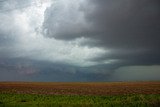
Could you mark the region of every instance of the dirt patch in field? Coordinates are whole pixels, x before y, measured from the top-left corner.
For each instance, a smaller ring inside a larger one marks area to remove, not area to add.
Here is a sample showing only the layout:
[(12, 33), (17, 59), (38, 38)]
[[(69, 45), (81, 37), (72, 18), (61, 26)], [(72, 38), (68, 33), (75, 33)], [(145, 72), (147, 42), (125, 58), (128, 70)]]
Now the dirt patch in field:
[(12, 93), (35, 94), (44, 94), (63, 95), (116, 95), (133, 94), (160, 94), (160, 82), (113, 82), (95, 83), (44, 83), (26, 82), (0, 82), (0, 93)]

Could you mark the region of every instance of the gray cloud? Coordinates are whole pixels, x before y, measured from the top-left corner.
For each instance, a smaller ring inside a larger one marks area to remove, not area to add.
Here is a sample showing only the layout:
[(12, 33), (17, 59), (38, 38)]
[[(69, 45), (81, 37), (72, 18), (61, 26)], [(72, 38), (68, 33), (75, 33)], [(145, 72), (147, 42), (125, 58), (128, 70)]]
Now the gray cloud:
[[(105, 81), (109, 79), (109, 73), (110, 72), (106, 73), (103, 68), (99, 67), (99, 69), (95, 67), (96, 68), (84, 67), (80, 67), (69, 65), (58, 63), (54, 63), (46, 61), (38, 61), (26, 59), (12, 58), (1, 58), (0, 63), (0, 81)], [(99, 72), (100, 70), (101, 72), (101, 73)]]
[(0, 12), (5, 12), (3, 13), (10, 12), (16, 10), (22, 9), (28, 7), (32, 5), (32, 3), (36, 3), (34, 2), (30, 2), (33, 0), (1, 0), (0, 3)]
[[(102, 1), (94, 0), (52, 0), (54, 1), (47, 0), (43, 1), (39, 0), (31, 1), (33, 0), (2, 0), (0, 3), (0, 74), (0, 80), (19, 80), (51, 81), (112, 81), (129, 80), (126, 76), (134, 75), (132, 80), (158, 80), (159, 69), (160, 61), (160, 52), (159, 48), (160, 44), (160, 20), (159, 22), (160, 14), (160, 4), (159, 0), (129, 0), (100, 0)], [(144, 78), (139, 78), (144, 74)], [(13, 77), (10, 75), (14, 74)], [(137, 75), (140, 75), (138, 78)]]
[(91, 31), (90, 27), (84, 18), (84, 11), (82, 11), (80, 10), (80, 6), (85, 4), (86, 2), (82, 0), (76, 1), (77, 0), (68, 1), (70, 0), (64, 1), (65, 0), (60, 0), (55, 3), (52, 4), (51, 7), (48, 8), (45, 13), (45, 19), (43, 27), (45, 35), (49, 37), (53, 37), (57, 39), (61, 39), (70, 40), (74, 39), (78, 37), (82, 37), (86, 35), (87, 31), (88, 33), (90, 29)]
[(159, 20), (160, 12), (159, 1), (157, 0), (152, 1), (148, 0), (144, 0), (140, 1), (136, 0), (132, 1), (125, 0), (119, 1), (102, 0), (102, 1), (93, 0), (89, 0), (81, 2), (75, 3), (72, 1), (66, 3), (60, 0), (58, 4), (52, 6), (46, 10), (46, 19), (44, 23), (44, 29), (48, 31), (46, 36), (53, 37), (59, 39), (72, 39), (80, 37), (87, 37), (96, 39), (100, 40), (100, 45), (104, 45), (108, 47), (119, 48), (135, 48), (140, 47), (138, 48), (149, 47), (147, 48), (154, 47), (158, 47), (159, 43), (159, 33), (160, 35), (159, 26), (160, 22)]
[[(112, 59), (112, 60), (117, 59), (123, 60), (133, 64), (144, 64), (148, 63), (153, 64), (159, 64), (158, 58), (159, 60), (160, 32), (160, 23), (159, 19), (160, 15), (160, 2), (157, 0), (149, 1), (151, 0), (140, 0), (142, 1), (134, 0), (129, 1), (127, 0), (122, 0), (118, 1), (112, 0), (113, 1), (107, 0), (100, 0), (102, 1), (94, 0), (88, 0), (84, 1), (82, 0), (78, 2), (74, 3), (74, 1), (63, 2), (63, 0), (60, 0), (55, 6), (54, 3), (51, 7), (46, 10), (46, 19), (44, 23), (44, 29), (46, 36), (64, 40), (70, 40), (81, 37), (90, 38), (95, 41), (82, 43), (82, 45), (86, 45), (95, 47), (96, 46), (103, 47), (111, 51), (110, 53), (100, 58), (105, 60)], [(97, 58), (94, 60), (98, 60)]]

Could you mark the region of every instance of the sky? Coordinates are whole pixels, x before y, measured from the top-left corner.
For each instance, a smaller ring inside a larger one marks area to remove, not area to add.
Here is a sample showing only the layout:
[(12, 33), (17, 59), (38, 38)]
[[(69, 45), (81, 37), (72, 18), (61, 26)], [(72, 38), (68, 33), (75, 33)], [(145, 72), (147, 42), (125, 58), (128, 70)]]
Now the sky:
[(0, 0), (0, 81), (35, 81), (72, 82), (121, 81), (160, 81), (160, 0)]

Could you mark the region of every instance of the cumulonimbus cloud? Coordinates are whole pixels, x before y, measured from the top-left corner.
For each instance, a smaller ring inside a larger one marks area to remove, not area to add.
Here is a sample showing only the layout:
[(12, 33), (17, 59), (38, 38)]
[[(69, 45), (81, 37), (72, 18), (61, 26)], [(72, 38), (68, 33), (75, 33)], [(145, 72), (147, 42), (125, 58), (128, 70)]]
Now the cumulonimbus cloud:
[[(142, 67), (146, 69), (148, 65), (159, 65), (160, 63), (159, 51), (160, 41), (160, 23), (159, 19), (160, 15), (160, 4), (159, 0), (149, 1), (151, 0), (118, 0), (77, 0), (13, 0), (4, 0), (0, 2), (0, 59), (23, 59), (25, 60), (29, 59), (39, 64), (42, 62), (49, 62), (48, 66), (43, 68), (39, 66), (36, 68), (32, 66), (26, 66), (23, 62), (20, 70), (29, 69), (24, 72), (31, 74), (36, 72), (40, 69), (45, 69), (50, 68), (50, 71), (56, 73), (60, 71), (62, 73), (64, 69), (60, 70), (61, 66), (65, 65), (68, 72), (69, 70), (78, 77), (78, 75), (94, 78), (97, 74), (101, 75), (96, 79), (105, 80), (109, 80), (109, 78), (115, 78), (110, 75), (120, 75), (122, 76), (129, 73), (124, 70), (131, 68), (134, 72), (135, 67), (127, 67), (130, 66), (142, 66), (138, 69)], [(150, 68), (155, 68), (156, 70), (153, 75), (152, 78), (156, 75), (159, 68), (153, 66)], [(60, 67), (49, 68), (49, 66), (57, 66), (58, 63)], [(144, 70), (140, 70), (140, 74), (143, 74)], [(123, 73), (117, 73), (117, 69)], [(145, 78), (149, 78), (149, 72)], [(0, 63), (6, 62), (1, 60)], [(113, 74), (116, 70), (117, 74)], [(88, 72), (85, 75), (84, 72)]]
[(41, 31), (44, 19), (45, 18), (44, 13), (47, 7), (51, 6), (51, 1), (49, 1), (44, 3), (40, 6), (33, 4), (23, 9), (19, 8), (8, 13), (4, 12), (0, 14), (1, 23), (0, 27), (1, 33), (1, 41), (4, 37), (6, 39), (5, 40), (3, 44), (7, 43), (12, 38), (16, 40), (14, 41), (10, 41), (13, 45), (6, 46), (2, 47), (1, 45), (1, 52), (4, 53), (9, 53), (8, 57), (9, 56), (14, 57), (20, 58), (19, 57), (23, 58), (26, 57), (37, 60), (47, 60), (53, 62), (63, 63), (67, 64), (71, 64), (79, 66), (86, 66), (95, 65), (99, 63), (95, 61), (94, 62), (89, 60), (90, 59), (97, 57), (100, 55), (107, 53), (104, 49), (96, 47), (94, 47), (80, 46), (81, 42), (86, 41), (90, 41), (86, 38), (80, 38), (70, 42), (58, 40), (53, 38), (46, 38)]

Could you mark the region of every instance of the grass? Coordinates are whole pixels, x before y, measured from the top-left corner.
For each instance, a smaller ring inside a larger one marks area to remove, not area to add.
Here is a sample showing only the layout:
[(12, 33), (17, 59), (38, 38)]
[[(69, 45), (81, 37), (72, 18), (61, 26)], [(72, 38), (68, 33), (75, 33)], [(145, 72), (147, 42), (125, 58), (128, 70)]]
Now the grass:
[(141, 94), (133, 95), (129, 95), (105, 96), (96, 96), (74, 95), (42, 95), (24, 94), (2, 94), (1, 92), (0, 97), (0, 107), (55, 107), (53, 106), (58, 107), (158, 107), (160, 104), (160, 95), (145, 95)]
[(0, 107), (160, 107), (160, 82), (118, 82), (92, 83), (50, 83), (18, 82), (0, 82)]

